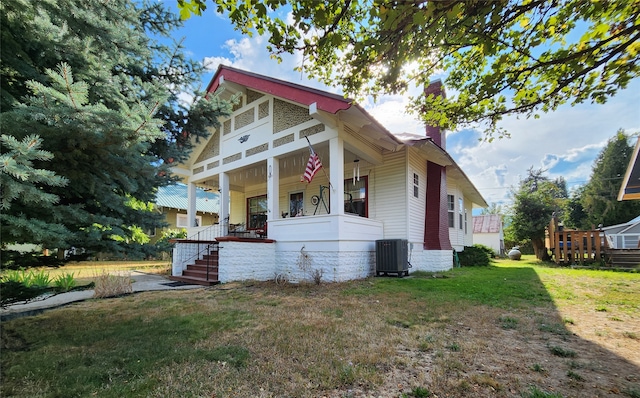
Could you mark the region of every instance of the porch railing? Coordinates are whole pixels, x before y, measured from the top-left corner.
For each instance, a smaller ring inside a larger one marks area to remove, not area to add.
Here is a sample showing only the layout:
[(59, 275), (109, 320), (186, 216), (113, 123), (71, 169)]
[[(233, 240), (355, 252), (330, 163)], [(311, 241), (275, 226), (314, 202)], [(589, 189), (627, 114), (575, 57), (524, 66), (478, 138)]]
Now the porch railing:
[[(219, 224), (215, 224), (207, 227), (198, 227), (196, 231), (184, 239), (180, 239), (176, 240), (175, 255), (173, 260), (183, 272), (187, 265), (191, 264), (195, 264), (197, 260), (203, 259), (205, 255), (209, 255), (219, 250), (219, 243), (214, 239), (220, 236), (221, 228)], [(209, 274), (211, 263), (211, 256), (207, 256), (206, 279), (209, 280)]]
[(185, 239), (191, 240), (214, 241), (216, 237), (223, 236), (222, 231), (222, 224), (214, 224), (214, 225), (199, 227), (192, 227), (188, 229), (190, 235)]

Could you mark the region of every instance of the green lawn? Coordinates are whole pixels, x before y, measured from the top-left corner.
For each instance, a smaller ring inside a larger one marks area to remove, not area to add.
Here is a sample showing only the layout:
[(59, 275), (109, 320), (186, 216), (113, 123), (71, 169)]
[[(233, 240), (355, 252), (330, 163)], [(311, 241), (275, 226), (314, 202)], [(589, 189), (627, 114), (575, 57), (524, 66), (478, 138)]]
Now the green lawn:
[[(6, 322), (2, 326), (2, 396), (29, 397), (201, 397), (278, 397), (419, 396), (426, 393), (455, 397), (522, 396), (550, 386), (562, 396), (584, 396), (579, 377), (632, 397), (640, 391), (627, 376), (638, 369), (622, 351), (592, 368), (567, 368), (568, 362), (544, 346), (577, 352), (576, 364), (598, 350), (596, 343), (571, 337), (564, 324), (586, 325), (579, 315), (563, 322), (563, 311), (582, 311), (575, 302), (577, 297), (588, 312), (619, 319), (616, 324), (626, 329), (614, 336), (622, 343), (638, 343), (636, 327), (640, 321), (640, 274), (604, 271), (576, 270), (541, 266), (527, 256), (520, 262), (501, 260), (486, 268), (459, 268), (440, 274), (417, 273), (408, 278), (375, 278), (338, 284), (308, 285), (279, 285), (272, 283), (229, 284), (188, 291), (147, 292), (113, 299), (97, 299)], [(512, 340), (519, 348), (499, 353), (493, 348)], [(505, 364), (506, 359), (522, 354), (522, 367)]]

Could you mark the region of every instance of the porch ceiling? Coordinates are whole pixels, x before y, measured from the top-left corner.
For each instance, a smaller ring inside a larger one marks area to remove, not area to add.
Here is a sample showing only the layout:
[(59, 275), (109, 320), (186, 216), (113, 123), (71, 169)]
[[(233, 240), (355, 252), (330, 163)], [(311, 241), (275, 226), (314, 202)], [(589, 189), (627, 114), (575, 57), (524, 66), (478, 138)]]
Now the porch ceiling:
[[(268, 173), (266, 159), (247, 166), (233, 170), (228, 172), (230, 184), (230, 188), (235, 191), (244, 192), (246, 189), (267, 183)], [(280, 164), (280, 180), (294, 179), (300, 179), (304, 173), (309, 157), (309, 150), (306, 148), (301, 150), (289, 153), (279, 158)], [(370, 165), (367, 161), (345, 149), (344, 160), (344, 165), (345, 173), (349, 173), (352, 170), (355, 159), (360, 159), (360, 166), (361, 170)], [(326, 143), (314, 145), (315, 152), (318, 153), (324, 168), (330, 168), (329, 145)], [(219, 177), (216, 175), (199, 182), (196, 184), (206, 189), (217, 189), (219, 186)]]

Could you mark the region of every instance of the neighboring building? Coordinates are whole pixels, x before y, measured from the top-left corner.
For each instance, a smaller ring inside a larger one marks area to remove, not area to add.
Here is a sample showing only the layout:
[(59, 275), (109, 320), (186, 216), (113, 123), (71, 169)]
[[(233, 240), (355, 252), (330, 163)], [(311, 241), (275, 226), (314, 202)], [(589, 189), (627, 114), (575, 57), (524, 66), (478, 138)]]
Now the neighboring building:
[(505, 253), (503, 227), (501, 216), (496, 214), (491, 214), (487, 215), (473, 216), (473, 244), (482, 244), (492, 249), (496, 255), (503, 256)]
[[(376, 240), (406, 240), (411, 270), (441, 271), (452, 268), (452, 249), (461, 250), (473, 244), (471, 217), (473, 207), (487, 207), (485, 200), (446, 151), (445, 133), (428, 126), (424, 137), (401, 141), (358, 105), (342, 96), (226, 66), (220, 66), (208, 88), (208, 93), (224, 99), (239, 99), (230, 117), (221, 120), (221, 127), (213, 131), (209, 140), (195, 148), (190, 159), (173, 169), (188, 185), (189, 198), (194, 197), (197, 187), (219, 190), (220, 194), (220, 225), (215, 228), (196, 227), (190, 223), (189, 237), (200, 230), (202, 243), (215, 244), (221, 242), (217, 260), (217, 279), (222, 282), (246, 279), (266, 280), (281, 276), (293, 281), (307, 279), (312, 271), (321, 273), (324, 281), (341, 281), (374, 275), (376, 266)], [(187, 266), (202, 256), (193, 242), (177, 242), (174, 252), (173, 275), (180, 276)], [(300, 180), (310, 163), (314, 170), (310, 147), (322, 165), (308, 182)], [(431, 94), (445, 95), (439, 81), (426, 88)], [(192, 203), (187, 212), (194, 215), (195, 207)]]
[[(169, 225), (161, 230), (157, 229), (151, 232), (152, 241), (154, 242), (162, 236), (162, 232), (168, 229), (177, 229), (189, 227), (187, 212), (188, 204), (187, 185), (178, 182), (177, 184), (158, 188), (155, 204), (157, 210), (165, 215), (165, 220)], [(219, 223), (218, 210), (218, 195), (212, 192), (200, 188), (196, 190), (196, 207), (197, 211), (194, 220), (194, 224), (198, 226), (210, 226)]]
[(604, 232), (604, 236), (607, 242), (607, 247), (611, 249), (636, 249), (640, 248), (640, 215), (629, 222), (600, 228), (601, 231)]

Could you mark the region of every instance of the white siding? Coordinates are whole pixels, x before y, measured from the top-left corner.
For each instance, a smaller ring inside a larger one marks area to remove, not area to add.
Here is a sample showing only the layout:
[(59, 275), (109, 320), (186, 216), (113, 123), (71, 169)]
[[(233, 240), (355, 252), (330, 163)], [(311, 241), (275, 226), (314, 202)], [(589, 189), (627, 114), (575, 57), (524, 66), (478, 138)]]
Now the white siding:
[[(317, 212), (316, 207), (311, 201), (314, 195), (320, 196), (320, 186), (329, 186), (329, 183), (322, 170), (316, 174), (311, 183), (300, 182), (299, 178), (290, 180), (281, 184), (279, 188), (279, 203), (280, 213), (284, 212), (289, 213), (289, 202), (290, 194), (298, 192), (302, 192), (304, 202), (303, 207), (304, 215), (308, 216), (316, 214), (328, 214), (324, 206), (321, 201), (317, 207)], [(330, 189), (325, 189), (323, 195), (327, 208), (329, 208), (330, 194)], [(282, 217), (278, 214), (276, 218)], [(326, 169), (327, 174), (330, 172)], [(290, 213), (287, 217), (291, 217)]]
[[(463, 196), (461, 191), (452, 179), (448, 178), (447, 181), (447, 195), (453, 195), (455, 199), (454, 200), (455, 205), (454, 212), (454, 227), (449, 229), (449, 236), (451, 244), (456, 251), (462, 251), (465, 245), (465, 238), (464, 229), (460, 229), (459, 204), (459, 199)], [(463, 199), (463, 206), (465, 205), (464, 198)]]
[(383, 222), (384, 226), (384, 239), (407, 239), (407, 228), (406, 224), (407, 216), (407, 199), (406, 195), (407, 189), (407, 168), (406, 164), (405, 151), (391, 153), (384, 155), (384, 164), (373, 169), (369, 182), (370, 199), (369, 202), (369, 217)]
[[(415, 150), (409, 150), (409, 171), (407, 177), (407, 188), (408, 206), (409, 210), (407, 215), (408, 235), (409, 242), (413, 242), (423, 244), (424, 238), (424, 228), (426, 212), (426, 162), (423, 158), (419, 156)], [(417, 174), (419, 179), (418, 184), (419, 191), (418, 198), (414, 198), (414, 187), (413, 174)]]
[[(472, 214), (473, 204), (470, 198), (466, 197), (464, 199), (464, 212), (463, 217), (466, 216), (466, 229), (463, 225), (464, 239), (464, 246), (472, 246), (474, 242), (473, 241), (473, 218)], [(465, 222), (464, 217), (462, 222)]]
[(246, 198), (243, 192), (231, 191), (230, 194), (230, 216), (229, 223), (232, 224), (246, 223)]

